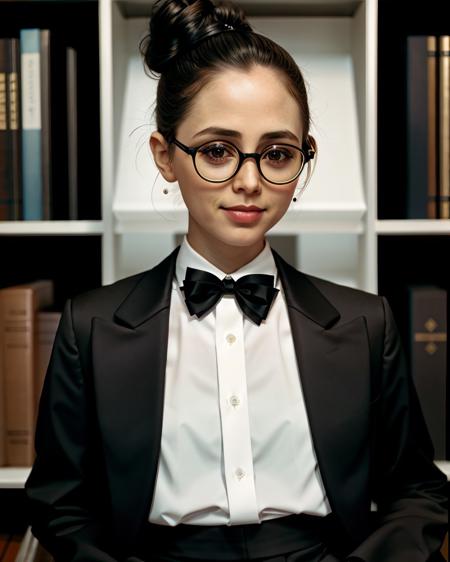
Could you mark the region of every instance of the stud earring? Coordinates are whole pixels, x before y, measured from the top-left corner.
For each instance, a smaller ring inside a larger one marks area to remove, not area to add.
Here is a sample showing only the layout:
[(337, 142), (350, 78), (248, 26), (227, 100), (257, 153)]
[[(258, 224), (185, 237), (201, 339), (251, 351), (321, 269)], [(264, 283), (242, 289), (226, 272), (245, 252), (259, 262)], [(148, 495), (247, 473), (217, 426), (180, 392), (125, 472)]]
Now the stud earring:
[(163, 191), (164, 194), (168, 194), (169, 192), (167, 188), (164, 188)]
[(293, 202), (296, 202), (297, 200), (297, 199), (295, 196), (293, 199)]

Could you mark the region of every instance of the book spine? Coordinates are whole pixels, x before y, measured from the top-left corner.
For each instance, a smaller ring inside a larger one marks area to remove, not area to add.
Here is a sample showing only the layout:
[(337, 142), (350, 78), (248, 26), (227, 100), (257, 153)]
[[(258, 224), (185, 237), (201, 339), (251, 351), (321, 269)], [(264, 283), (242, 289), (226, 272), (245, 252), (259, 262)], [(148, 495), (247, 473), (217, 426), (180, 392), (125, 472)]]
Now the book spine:
[(3, 352), (6, 432), (6, 463), (10, 466), (31, 466), (34, 459), (33, 448), (33, 425), (35, 416), (34, 407), (34, 375), (35, 355), (33, 311), (34, 307), (34, 295), (32, 289), (5, 290), (2, 295), (3, 317)]
[(21, 132), (20, 73), (20, 44), (18, 38), (11, 38), (11, 70), (9, 76), (9, 86), (8, 84), (9, 98), (10, 132), (11, 138), (11, 149), (12, 153), (11, 158), (12, 192), (13, 199), (12, 214), (11, 216), (12, 220), (22, 220), (22, 190), (21, 167)]
[(54, 296), (54, 282), (47, 279), (26, 284), (7, 287), (0, 290), (0, 318), (2, 319), (0, 336), (1, 352), (3, 359), (5, 426), (5, 448), (6, 464), (10, 466), (30, 466), (34, 460), (34, 442), (36, 411), (36, 363), (38, 342), (36, 317), (39, 311), (53, 304)]
[(40, 30), (40, 65), (41, 87), (41, 108), (42, 124), (41, 135), (42, 157), (41, 165), (42, 167), (42, 174), (43, 220), (51, 220), (51, 185), (52, 181), (51, 172), (51, 98), (50, 75), (50, 30)]
[(439, 217), (442, 219), (450, 219), (450, 36), (441, 36), (439, 39), (439, 127), (440, 131), (439, 136)]
[(434, 445), (436, 460), (444, 460), (446, 456), (446, 356), (447, 334), (446, 309), (447, 294), (445, 290), (438, 287), (410, 286), (408, 290), (409, 296), (411, 320), (411, 365), (413, 378), (418, 394), (424, 417)]
[(10, 48), (10, 39), (4, 39), (0, 38), (0, 220), (10, 220), (13, 199), (11, 190), (12, 186), (11, 177), (11, 157), (10, 153), (11, 145), (9, 117), (8, 77), (10, 70), (10, 58), (9, 54)]
[(409, 36), (407, 40), (407, 125), (406, 129), (407, 139), (407, 192), (408, 196), (406, 218), (437, 218), (436, 140), (436, 38), (432, 36)]
[[(2, 295), (0, 290), (0, 466), (6, 466), (6, 414), (5, 410), (6, 398), (5, 380), (4, 357), (4, 350), (3, 352), (4, 345), (3, 341), (4, 337), (4, 319)], [(0, 560), (1, 562), (1, 555)]]
[(41, 132), (42, 128), (41, 101), (40, 50), (40, 29), (21, 29), (20, 34), (21, 56), (21, 90), (22, 112), (22, 167), (23, 189), (23, 212), (24, 220), (43, 220), (43, 193)]
[(68, 177), (69, 199), (69, 220), (78, 220), (78, 149), (77, 145), (78, 141), (77, 122), (77, 54), (75, 49), (71, 47), (67, 47), (66, 53), (67, 107), (67, 126), (68, 148)]

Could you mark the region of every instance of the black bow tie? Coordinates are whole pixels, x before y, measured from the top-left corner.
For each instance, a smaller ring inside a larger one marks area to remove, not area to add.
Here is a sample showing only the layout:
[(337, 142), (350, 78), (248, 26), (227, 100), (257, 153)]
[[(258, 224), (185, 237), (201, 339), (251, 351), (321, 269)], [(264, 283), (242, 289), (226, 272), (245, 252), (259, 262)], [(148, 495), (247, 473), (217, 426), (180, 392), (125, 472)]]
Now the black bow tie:
[(242, 276), (236, 281), (227, 277), (221, 280), (215, 275), (205, 271), (193, 268), (187, 267), (183, 288), (184, 294), (187, 307), (191, 315), (195, 314), (199, 318), (211, 309), (220, 299), (223, 294), (234, 294), (237, 302), (242, 311), (246, 315), (258, 325), (267, 317), (270, 307), (279, 290), (273, 287), (274, 281), (274, 276), (265, 274), (253, 274)]

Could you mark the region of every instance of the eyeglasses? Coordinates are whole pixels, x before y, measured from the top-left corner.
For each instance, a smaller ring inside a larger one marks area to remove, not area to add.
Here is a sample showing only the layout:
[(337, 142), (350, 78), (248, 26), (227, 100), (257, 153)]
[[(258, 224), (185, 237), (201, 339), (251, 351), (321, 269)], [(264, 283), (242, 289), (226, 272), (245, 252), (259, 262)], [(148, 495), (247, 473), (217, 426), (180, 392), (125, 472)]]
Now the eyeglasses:
[(300, 175), (306, 163), (315, 157), (315, 150), (309, 146), (303, 149), (291, 144), (274, 144), (267, 147), (260, 153), (242, 153), (232, 142), (215, 140), (206, 142), (196, 147), (188, 147), (175, 138), (172, 143), (191, 156), (196, 171), (201, 178), (209, 182), (218, 183), (227, 181), (237, 174), (245, 159), (254, 158), (261, 176), (270, 183), (280, 185), (290, 183)]

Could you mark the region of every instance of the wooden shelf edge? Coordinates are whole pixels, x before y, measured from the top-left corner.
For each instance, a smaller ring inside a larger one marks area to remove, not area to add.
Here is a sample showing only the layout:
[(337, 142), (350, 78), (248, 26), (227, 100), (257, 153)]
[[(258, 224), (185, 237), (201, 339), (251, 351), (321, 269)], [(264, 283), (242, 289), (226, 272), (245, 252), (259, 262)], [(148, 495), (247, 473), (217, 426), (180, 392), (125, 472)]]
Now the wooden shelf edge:
[(94, 235), (103, 234), (104, 228), (103, 221), (99, 220), (97, 221), (0, 221), (0, 235)]
[(0, 488), (5, 489), (24, 488), (25, 481), (28, 477), (32, 467), (0, 467)]

